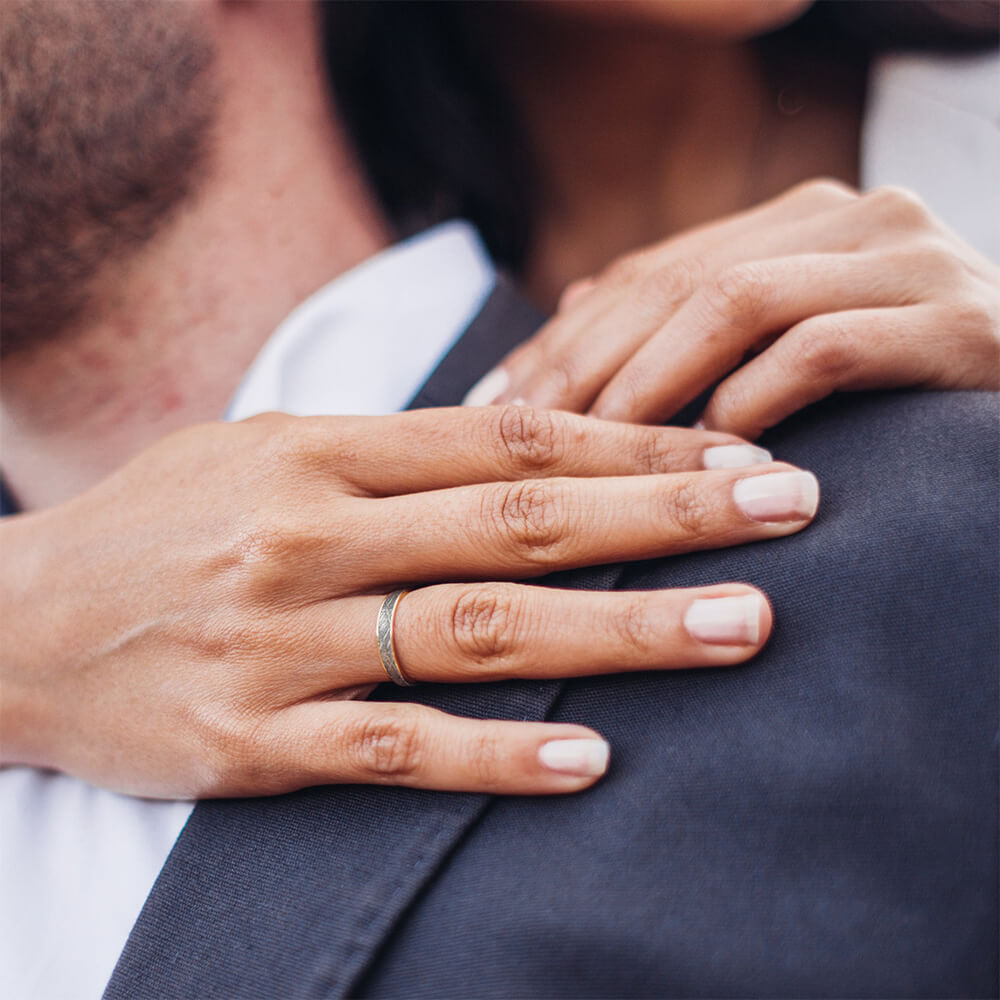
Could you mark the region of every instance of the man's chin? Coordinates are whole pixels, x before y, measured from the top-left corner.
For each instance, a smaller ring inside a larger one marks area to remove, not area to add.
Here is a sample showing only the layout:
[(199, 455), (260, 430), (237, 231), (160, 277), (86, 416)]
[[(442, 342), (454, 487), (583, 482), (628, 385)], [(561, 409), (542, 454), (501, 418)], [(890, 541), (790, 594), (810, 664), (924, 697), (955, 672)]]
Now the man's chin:
[(0, 348), (6, 356), (59, 335), (80, 315), (86, 288), (106, 263), (122, 259), (153, 237), (176, 206), (191, 194), (204, 170), (217, 103), (213, 48), (197, 5), (141, 0), (80, 2), (76, 0), (16, 0), (5, 7), (0, 34), (0, 112), (0, 146), (3, 163), (1, 250), (4, 266)]

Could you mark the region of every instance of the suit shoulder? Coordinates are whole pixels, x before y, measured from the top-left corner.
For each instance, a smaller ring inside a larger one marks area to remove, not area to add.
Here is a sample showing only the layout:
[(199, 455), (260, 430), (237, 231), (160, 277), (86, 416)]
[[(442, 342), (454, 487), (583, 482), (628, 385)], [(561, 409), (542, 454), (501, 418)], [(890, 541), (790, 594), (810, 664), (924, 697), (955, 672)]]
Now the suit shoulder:
[(858, 529), (873, 531), (877, 524), (909, 525), (911, 536), (956, 536), (985, 527), (989, 535), (996, 535), (1000, 449), (1000, 395), (986, 392), (898, 392), (842, 397), (806, 413), (770, 437), (767, 443), (777, 458), (815, 471), (822, 485), (824, 518), (839, 511), (874, 520)]

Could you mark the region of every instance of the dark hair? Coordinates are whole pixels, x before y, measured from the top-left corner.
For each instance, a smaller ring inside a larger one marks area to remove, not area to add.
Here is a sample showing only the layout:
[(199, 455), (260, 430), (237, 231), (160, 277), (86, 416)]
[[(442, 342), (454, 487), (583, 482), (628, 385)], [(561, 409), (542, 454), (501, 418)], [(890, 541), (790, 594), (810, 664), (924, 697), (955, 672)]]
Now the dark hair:
[[(461, 216), (475, 223), (498, 265), (519, 272), (531, 242), (532, 163), (510, 101), (490, 69), (488, 53), (477, 51), (462, 26), (463, 4), (436, 0), (344, 0), (323, 5), (325, 50), (335, 99), (355, 148), (390, 219), (403, 236), (450, 217)], [(820, 0), (798, 22), (761, 40), (770, 57), (821, 49), (840, 58), (866, 62), (873, 52), (894, 49), (976, 49), (998, 43), (998, 4), (991, 0)]]
[(529, 186), (523, 142), (506, 94), (469, 47), (458, 17), (458, 4), (443, 2), (387, 2), (355, 0), (323, 4), (326, 54), (335, 101), (356, 150), (390, 220), (403, 236), (457, 215), (475, 222), (496, 260), (515, 268), (528, 248)]

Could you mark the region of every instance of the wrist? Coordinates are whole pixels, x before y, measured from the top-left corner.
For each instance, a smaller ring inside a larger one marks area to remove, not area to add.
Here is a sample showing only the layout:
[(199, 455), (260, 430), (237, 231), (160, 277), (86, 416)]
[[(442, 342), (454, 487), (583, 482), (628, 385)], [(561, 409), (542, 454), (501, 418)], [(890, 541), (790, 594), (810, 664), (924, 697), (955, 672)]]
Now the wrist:
[(45, 736), (54, 728), (47, 717), (60, 683), (54, 672), (66, 659), (60, 652), (59, 636), (62, 631), (54, 613), (57, 602), (53, 584), (59, 578), (51, 542), (51, 532), (47, 530), (44, 512), (11, 516), (0, 522), (0, 547), (4, 554), (4, 572), (0, 578), (0, 614), (3, 620), (4, 643), (0, 663), (0, 764), (21, 763), (52, 766), (52, 738)]

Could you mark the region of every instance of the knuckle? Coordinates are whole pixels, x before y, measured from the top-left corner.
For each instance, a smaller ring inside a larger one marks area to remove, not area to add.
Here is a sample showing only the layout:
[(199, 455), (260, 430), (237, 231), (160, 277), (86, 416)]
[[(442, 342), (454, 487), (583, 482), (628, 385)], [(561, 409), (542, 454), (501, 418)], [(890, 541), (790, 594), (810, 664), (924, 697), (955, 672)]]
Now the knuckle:
[(984, 348), (983, 353), (995, 363), (1000, 342), (1000, 303), (993, 299), (984, 295), (967, 295), (957, 304), (949, 308), (948, 315), (949, 324), (969, 345), (977, 344)]
[(502, 783), (504, 762), (500, 750), (494, 737), (487, 733), (481, 733), (472, 738), (472, 744), (469, 749), (470, 755), (469, 759), (480, 789), (486, 791), (500, 787)]
[(929, 225), (932, 217), (927, 207), (916, 193), (902, 186), (889, 185), (875, 189), (863, 197), (870, 209), (876, 213), (878, 217), (896, 226), (903, 228), (923, 228)]
[(925, 236), (914, 241), (912, 245), (902, 252), (898, 265), (900, 272), (918, 277), (922, 282), (936, 282), (949, 289), (964, 283), (968, 276), (966, 267), (946, 241), (933, 236)]
[(292, 545), (292, 532), (288, 527), (280, 525), (276, 522), (268, 523), (250, 523), (237, 532), (231, 544), (234, 561), (241, 565), (249, 567), (258, 567), (282, 562)]
[(512, 652), (516, 627), (516, 608), (512, 587), (503, 585), (487, 585), (472, 588), (459, 594), (454, 602), (448, 622), (449, 638), (462, 659), (480, 664), (505, 658)]
[(552, 480), (526, 480), (497, 487), (491, 515), (504, 541), (521, 557), (543, 566), (551, 562), (557, 555), (566, 533), (561, 513), (557, 482)]
[(270, 763), (272, 752), (263, 736), (263, 723), (246, 711), (229, 710), (215, 705), (201, 707), (189, 721), (189, 731), (197, 735), (201, 794), (214, 795), (231, 795), (251, 791), (256, 794), (266, 793), (275, 770)]
[(653, 268), (642, 279), (637, 292), (638, 299), (657, 312), (675, 308), (688, 299), (704, 283), (706, 270), (702, 260), (692, 257), (686, 257)]
[[(577, 388), (583, 380), (581, 366), (581, 359), (579, 355), (562, 354), (548, 361), (544, 377), (543, 399), (563, 401), (573, 397)], [(556, 456), (550, 454), (545, 462), (545, 467), (551, 466), (556, 461)], [(557, 422), (550, 413), (547, 417), (554, 431)], [(546, 442), (549, 451), (559, 451), (560, 449), (552, 447), (552, 442)], [(559, 437), (553, 434), (553, 440)]]
[(362, 773), (378, 779), (399, 779), (413, 776), (422, 767), (423, 747), (416, 721), (390, 711), (354, 723), (352, 732), (347, 733), (348, 743), (353, 749), (357, 764)]
[(297, 524), (276, 515), (265, 520), (254, 520), (240, 528), (236, 533), (231, 544), (231, 555), (234, 563), (255, 574), (266, 576), (297, 560), (310, 545), (310, 533)]
[(322, 539), (315, 528), (298, 524), (287, 516), (274, 514), (249, 519), (238, 527), (209, 561), (208, 571), (211, 576), (224, 582), (229, 587), (233, 600), (266, 596), (285, 600), (298, 591), (293, 585), (304, 569), (312, 565), (322, 547)]
[(705, 498), (692, 478), (684, 477), (671, 484), (670, 489), (664, 490), (660, 499), (667, 522), (673, 524), (684, 537), (699, 538), (705, 534), (710, 520)]
[(565, 287), (559, 298), (556, 311), (559, 314), (567, 312), (575, 302), (579, 300), (583, 295), (591, 290), (595, 284), (594, 279), (588, 278), (583, 278), (573, 281)]
[(604, 271), (604, 278), (610, 285), (617, 286), (627, 285), (642, 277), (648, 268), (649, 251), (635, 251), (616, 260)]
[(187, 631), (182, 641), (187, 650), (199, 660), (220, 664), (233, 665), (237, 663), (248, 664), (261, 655), (267, 648), (267, 633), (257, 627), (256, 623), (241, 616), (228, 615), (216, 610), (197, 621), (188, 623)]
[(819, 205), (835, 205), (857, 198), (857, 191), (852, 187), (834, 178), (826, 177), (820, 177), (803, 182), (791, 190), (790, 197)]
[(823, 322), (804, 324), (797, 335), (795, 361), (798, 369), (808, 377), (817, 379), (824, 384), (836, 383), (851, 370), (854, 362), (849, 348), (851, 332), (838, 321), (827, 319)]
[(773, 290), (767, 275), (760, 266), (753, 264), (740, 264), (729, 268), (719, 275), (711, 288), (710, 300), (715, 312), (725, 317), (727, 321), (741, 323), (752, 320), (766, 311), (773, 297)]
[(736, 433), (749, 431), (748, 422), (758, 416), (759, 404), (759, 393), (757, 399), (750, 387), (743, 384), (743, 380), (736, 379), (725, 382), (716, 389), (705, 411), (707, 424), (717, 430), (729, 430)]
[(500, 409), (497, 427), (497, 436), (504, 450), (516, 469), (530, 472), (547, 470), (558, 465), (564, 456), (566, 445), (565, 432), (560, 420), (550, 412), (523, 406), (507, 406)]
[(201, 479), (208, 482), (221, 475), (247, 440), (251, 441), (251, 450), (258, 433), (252, 429), (248, 431), (237, 423), (197, 424), (171, 431), (149, 448), (133, 462), (148, 473), (151, 460), (146, 456), (156, 456), (157, 472), (161, 475), (165, 472), (178, 476)]
[(277, 468), (292, 468), (297, 469), (314, 465), (319, 457), (316, 436), (307, 420), (287, 416), (284, 421), (276, 422), (273, 429), (265, 437), (263, 443), (264, 452), (262, 457), (265, 464)]
[[(647, 602), (638, 596), (629, 601), (626, 608), (615, 620), (619, 638), (626, 647), (644, 657), (653, 652), (662, 642), (662, 630), (658, 633), (652, 626)], [(656, 641), (659, 633), (660, 643)]]
[(287, 419), (287, 415), (276, 411), (265, 411), (243, 419), (239, 423), (245, 426), (254, 426), (262, 429), (267, 428), (276, 428)]
[(640, 474), (658, 474), (666, 472), (676, 467), (679, 457), (676, 449), (665, 434), (656, 429), (641, 428), (637, 434), (634, 449), (634, 465)]
[(657, 402), (650, 392), (650, 387), (646, 380), (646, 373), (636, 365), (630, 365), (616, 375), (611, 385), (602, 392), (591, 408), (590, 414), (600, 419), (616, 421), (630, 421), (636, 419), (648, 420), (651, 403)]

